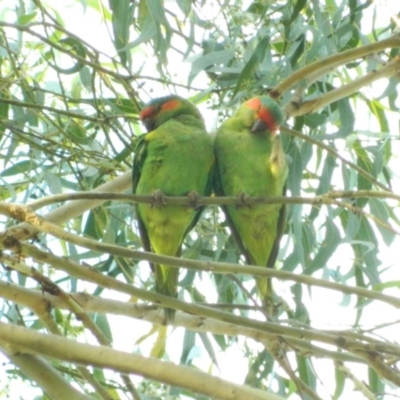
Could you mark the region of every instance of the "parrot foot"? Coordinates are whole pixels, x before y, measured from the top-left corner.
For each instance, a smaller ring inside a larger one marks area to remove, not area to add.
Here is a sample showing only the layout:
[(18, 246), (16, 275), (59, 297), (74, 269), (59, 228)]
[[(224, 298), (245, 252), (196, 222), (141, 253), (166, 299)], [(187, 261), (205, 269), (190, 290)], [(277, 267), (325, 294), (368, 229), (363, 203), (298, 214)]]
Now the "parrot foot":
[(189, 202), (190, 206), (197, 210), (198, 207), (198, 200), (200, 196), (199, 195), (196, 191), (190, 191), (187, 195), (189, 198)]
[(165, 206), (166, 202), (165, 201), (165, 195), (161, 189), (156, 189), (152, 194), (152, 196), (153, 200), (151, 204), (151, 208), (156, 207), (161, 207)]
[(278, 314), (278, 305), (273, 301), (272, 297), (268, 296), (264, 298), (262, 302), (263, 304), (263, 308), (267, 315), (269, 320), (273, 320), (275, 321)]
[(236, 208), (238, 209), (245, 206), (251, 207), (250, 206), (247, 202), (247, 201), (250, 197), (250, 196), (243, 192), (239, 194), (237, 199)]

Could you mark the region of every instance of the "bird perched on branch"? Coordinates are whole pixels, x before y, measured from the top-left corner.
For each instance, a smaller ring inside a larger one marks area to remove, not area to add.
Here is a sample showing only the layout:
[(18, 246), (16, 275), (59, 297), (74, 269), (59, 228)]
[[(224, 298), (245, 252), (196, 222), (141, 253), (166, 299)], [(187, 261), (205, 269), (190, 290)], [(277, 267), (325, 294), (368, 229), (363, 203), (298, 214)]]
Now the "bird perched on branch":
[[(133, 193), (138, 194), (152, 194), (155, 201), (151, 204), (137, 204), (136, 208), (139, 230), (144, 249), (161, 255), (180, 256), (182, 244), (185, 237), (198, 221), (203, 208), (195, 206), (197, 196), (206, 196), (211, 195), (214, 163), (214, 156), (212, 138), (206, 131), (203, 119), (199, 111), (190, 101), (175, 95), (155, 99), (148, 103), (140, 113), (140, 118), (148, 132), (139, 139), (135, 152), (133, 167)], [(152, 264), (151, 267), (155, 274), (155, 286), (158, 293), (173, 297), (177, 296), (179, 268)], [(187, 196), (191, 198), (194, 206), (182, 205), (163, 205), (163, 196)], [(175, 310), (166, 308), (164, 311), (167, 324), (174, 321)]]
[[(232, 234), (240, 250), (249, 264), (274, 268), (279, 249), (279, 244), (284, 228), (286, 209), (285, 205), (279, 204), (270, 204), (246, 205), (246, 196), (264, 196), (268, 197), (284, 195), (288, 170), (280, 138), (276, 133), (284, 119), (283, 114), (276, 102), (269, 97), (264, 96), (250, 99), (240, 106), (233, 116), (225, 120), (217, 132), (214, 145), (217, 165), (215, 184), (215, 193), (220, 196), (239, 196), (238, 206), (222, 206)], [(264, 305), (269, 309), (272, 302), (272, 291), (271, 280), (260, 276), (256, 281), (257, 288)]]

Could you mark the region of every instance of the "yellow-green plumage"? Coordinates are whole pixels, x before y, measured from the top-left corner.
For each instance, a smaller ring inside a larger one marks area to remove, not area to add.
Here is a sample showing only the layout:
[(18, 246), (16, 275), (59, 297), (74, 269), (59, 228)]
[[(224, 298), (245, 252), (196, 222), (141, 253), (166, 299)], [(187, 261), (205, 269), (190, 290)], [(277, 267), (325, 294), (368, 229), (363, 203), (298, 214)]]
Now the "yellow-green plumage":
[[(218, 196), (236, 196), (240, 195), (257, 196), (280, 196), (284, 194), (287, 175), (287, 168), (280, 139), (275, 133), (283, 119), (283, 115), (278, 106), (273, 100), (267, 97), (257, 97), (243, 104), (232, 117), (228, 118), (221, 126), (217, 132), (215, 140), (215, 149), (217, 168), (215, 191)], [(223, 207), (230, 228), (239, 248), (244, 255), (247, 263), (260, 266), (274, 267), (279, 248), (279, 242), (283, 232), (285, 217), (285, 207), (280, 204), (261, 204), (252, 206), (229, 206)], [(257, 287), (264, 303), (270, 303), (272, 294), (271, 280), (264, 278), (256, 278)]]
[[(212, 174), (214, 162), (212, 139), (206, 132), (203, 120), (196, 107), (188, 101), (177, 96), (168, 96), (151, 101), (141, 113), (141, 118), (149, 132), (141, 137), (136, 148), (133, 171), (133, 191), (137, 194), (152, 194), (159, 189), (167, 196), (185, 196), (194, 191), (201, 196), (210, 195), (212, 186)], [(187, 234), (193, 227), (200, 216), (202, 207), (195, 209), (191, 206), (183, 206), (138, 204), (136, 208), (141, 238), (145, 249), (159, 254), (173, 256), (180, 256), (182, 242)], [(156, 291), (162, 294), (175, 297), (177, 293), (178, 275), (179, 269), (162, 265), (151, 266), (155, 274), (156, 286)], [(165, 309), (166, 322), (173, 322), (175, 310)]]

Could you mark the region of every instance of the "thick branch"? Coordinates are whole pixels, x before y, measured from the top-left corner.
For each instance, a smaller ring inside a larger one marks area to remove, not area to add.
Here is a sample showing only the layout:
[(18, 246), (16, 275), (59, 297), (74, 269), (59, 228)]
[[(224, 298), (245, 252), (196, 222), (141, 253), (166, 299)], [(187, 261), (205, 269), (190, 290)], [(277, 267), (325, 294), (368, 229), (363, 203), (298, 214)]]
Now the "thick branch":
[[(22, 354), (18, 352), (14, 352), (6, 349), (11, 345), (13, 345), (13, 341), (2, 338), (0, 341), (0, 349), (10, 361), (28, 377), (37, 383), (49, 397), (54, 400), (94, 400), (93, 397), (80, 392), (68, 383), (58, 371), (46, 361), (36, 355), (30, 354)], [(33, 348), (36, 346), (32, 343)]]
[[(355, 294), (362, 297), (375, 299), (386, 302), (400, 309), (400, 300), (395, 297), (386, 295), (376, 291), (355, 287), (350, 287), (345, 285), (318, 279), (305, 275), (300, 275), (274, 269), (254, 266), (239, 266), (235, 264), (208, 262), (193, 260), (183, 260), (179, 258), (159, 255), (152, 253), (139, 251), (126, 248), (111, 244), (103, 243), (87, 238), (81, 237), (68, 232), (57, 226), (45, 221), (40, 217), (33, 213), (28, 213), (30, 221), (38, 227), (40, 231), (52, 234), (52, 235), (80, 246), (102, 253), (106, 253), (138, 260), (146, 260), (154, 263), (172, 266), (177, 268), (182, 267), (197, 270), (202, 270), (225, 274), (232, 273), (242, 273), (257, 276), (274, 277), (285, 280), (291, 280), (300, 283), (334, 289), (346, 294)], [(61, 265), (65, 264), (69, 265), (74, 264), (70, 260), (60, 259), (42, 251), (33, 246), (21, 243), (7, 233), (0, 236), (0, 247), (9, 248), (19, 253), (23, 253), (43, 262), (52, 263), (57, 269)], [(161, 298), (171, 299), (168, 295)], [(22, 211), (27, 209), (22, 207)], [(29, 271), (24, 273), (29, 275)], [(144, 299), (148, 298), (138, 296)]]
[[(92, 201), (82, 200), (68, 203), (44, 215), (44, 218), (53, 223), (61, 225), (63, 223), (81, 215), (86, 211), (90, 210), (104, 203), (107, 199), (102, 198), (100, 199), (92, 199)], [(106, 182), (106, 183), (95, 188), (91, 193), (102, 192), (107, 191), (115, 193), (120, 193), (130, 188), (132, 184), (131, 172), (129, 171), (111, 181)], [(34, 236), (39, 232), (33, 226), (27, 223), (23, 223), (8, 229), (8, 233), (12, 234), (15, 238), (20, 240), (29, 238)]]
[(386, 39), (354, 49), (347, 50), (343, 52), (319, 60), (304, 67), (293, 73), (290, 77), (286, 79), (274, 88), (273, 88), (271, 92), (274, 98), (280, 97), (282, 93), (288, 90), (299, 82), (306, 79), (309, 75), (313, 75), (322, 69), (327, 70), (349, 62), (386, 49), (387, 48), (394, 48), (400, 46), (400, 34), (395, 35)]
[(385, 66), (377, 70), (373, 70), (364, 76), (354, 80), (350, 83), (333, 90), (315, 99), (299, 103), (292, 102), (285, 106), (284, 109), (285, 114), (289, 117), (293, 117), (311, 113), (345, 97), (347, 97), (356, 92), (361, 88), (368, 85), (377, 80), (383, 78), (387, 78), (396, 75), (400, 72), (400, 56), (396, 57)]
[[(365, 190), (357, 191), (334, 191), (312, 197), (281, 196), (271, 197), (246, 197), (246, 205), (267, 204), (320, 204), (333, 205), (331, 199), (346, 198), (366, 198), (370, 197), (379, 198), (388, 198), (400, 201), (400, 195), (387, 190), (383, 191)], [(141, 195), (100, 191), (65, 193), (49, 196), (32, 202), (27, 205), (35, 211), (45, 206), (59, 202), (67, 201), (88, 200), (98, 199), (103, 201), (98, 203), (103, 203), (108, 200), (115, 200), (136, 203), (145, 203), (149, 204), (154, 202), (154, 197), (150, 195)], [(208, 197), (199, 197), (196, 201), (198, 205), (233, 205), (237, 205), (238, 201), (238, 196), (227, 196), (225, 197), (212, 196)], [(192, 200), (187, 196), (164, 196), (163, 201), (168, 205), (191, 205)], [(374, 178), (365, 171), (356, 169), (358, 172), (378, 185)], [(321, 148), (327, 148), (331, 151), (332, 149), (322, 143), (316, 141)], [(353, 167), (352, 163), (344, 159), (343, 160), (337, 152), (333, 150), (339, 157), (343, 161)], [(47, 217), (50, 213), (42, 217), (51, 220)], [(292, 130), (287, 130), (290, 135)]]
[(125, 373), (132, 373), (161, 382), (177, 386), (221, 400), (238, 400), (242, 399), (255, 400), (277, 400), (281, 398), (272, 394), (268, 394), (263, 391), (245, 386), (240, 386), (188, 367), (178, 366), (169, 362), (163, 362), (153, 358), (147, 358), (139, 355), (126, 353), (103, 346), (96, 346), (80, 343), (64, 338), (53, 335), (48, 335), (17, 326), (0, 322), (0, 339), (3, 341), (19, 348), (28, 354), (40, 354), (47, 357), (79, 364), (95, 366), (101, 368), (108, 368)]
[(65, 259), (61, 261), (55, 257), (48, 254), (37, 249), (33, 246), (24, 244), (19, 249), (22, 254), (31, 256), (44, 262), (46, 262), (58, 269), (64, 269), (72, 275), (81, 278), (85, 279), (100, 285), (100, 286), (110, 288), (153, 303), (160, 304), (164, 307), (185, 311), (186, 313), (198, 315), (241, 326), (258, 330), (262, 332), (268, 332), (275, 335), (279, 335), (286, 340), (290, 341), (291, 338), (304, 340), (313, 340), (334, 345), (344, 349), (348, 350), (357, 355), (359, 351), (374, 351), (396, 355), (400, 355), (400, 346), (378, 342), (363, 344), (356, 340), (335, 335), (329, 332), (320, 332), (305, 328), (296, 328), (283, 326), (272, 322), (263, 322), (232, 314), (197, 304), (192, 304), (186, 303), (174, 298), (145, 290), (139, 289), (129, 284), (124, 283), (105, 275), (103, 275), (96, 270), (81, 266), (69, 260)]
[[(73, 293), (71, 295), (87, 313), (91, 312), (131, 317), (159, 325), (163, 325), (164, 317), (158, 311), (152, 310), (154, 307), (122, 301), (91, 296), (86, 293)], [(196, 332), (208, 332), (214, 334), (226, 335), (235, 337), (239, 335), (251, 338), (262, 343), (276, 339), (276, 336), (268, 333), (257, 330), (219, 321), (212, 319), (199, 317), (178, 312), (174, 320), (174, 326), (180, 326)], [(33, 309), (37, 308), (41, 304), (45, 303), (48, 308), (57, 308), (66, 309), (65, 304), (57, 297), (47, 293), (43, 293), (37, 290), (29, 289), (10, 283), (0, 281), (0, 289), (1, 297), (20, 305)], [(303, 356), (309, 357), (313, 356), (320, 357), (324, 357), (342, 362), (349, 361), (361, 363), (363, 359), (341, 352), (337, 352), (329, 350), (313, 345), (308, 341), (299, 339), (290, 339), (289, 342), (290, 347), (302, 353)], [(364, 340), (370, 340), (367, 336), (362, 335)]]

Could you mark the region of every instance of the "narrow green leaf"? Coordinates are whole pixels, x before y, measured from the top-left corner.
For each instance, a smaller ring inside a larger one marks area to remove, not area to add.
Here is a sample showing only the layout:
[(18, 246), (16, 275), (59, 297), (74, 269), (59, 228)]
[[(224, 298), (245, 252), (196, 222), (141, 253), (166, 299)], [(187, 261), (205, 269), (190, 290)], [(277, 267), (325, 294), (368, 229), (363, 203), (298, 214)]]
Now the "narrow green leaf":
[(261, 350), (256, 357), (251, 363), (249, 370), (245, 378), (245, 384), (257, 388), (262, 388), (262, 380), (266, 378), (271, 372), (274, 364), (274, 360), (267, 350)]
[(385, 387), (383, 383), (382, 379), (376, 372), (373, 368), (369, 367), (368, 368), (368, 384), (371, 391), (376, 394), (385, 392)]
[[(297, 254), (296, 255), (297, 266), (299, 264), (304, 267), (306, 265), (305, 260), (305, 255), (303, 246), (302, 241), (303, 232), (302, 228), (302, 206), (297, 205), (293, 207), (292, 223), (294, 238), (294, 246), (295, 246), (293, 254)], [(286, 267), (286, 261), (285, 264)]]
[(217, 51), (203, 55), (195, 59), (192, 63), (191, 69), (188, 80), (189, 80), (189, 85), (197, 75), (202, 71), (207, 69), (208, 67), (216, 65), (221, 65), (219, 64), (225, 65), (231, 60), (234, 55), (234, 49), (227, 49), (225, 50)]
[(94, 321), (96, 324), (100, 329), (109, 342), (111, 343), (113, 342), (113, 338), (111, 328), (106, 315), (102, 313), (96, 313), (94, 317)]
[(338, 101), (337, 104), (340, 117), (340, 127), (338, 131), (335, 136), (338, 137), (344, 137), (348, 135), (354, 131), (355, 119), (354, 112), (351, 106), (348, 98), (345, 98)]
[(126, 46), (126, 50), (129, 50), (143, 43), (147, 42), (151, 39), (155, 37), (157, 32), (156, 25), (152, 18), (148, 15), (147, 18), (144, 19), (141, 31), (140, 30), (140, 35)]
[(192, 331), (189, 330), (185, 330), (182, 346), (182, 350), (180, 360), (180, 364), (183, 365), (190, 365), (192, 360), (193, 359), (189, 358), (190, 353), (195, 345), (195, 341), (196, 333)]
[(292, 68), (296, 68), (298, 61), (302, 56), (304, 52), (305, 46), (305, 35), (301, 34), (296, 40), (291, 49), (293, 51), (289, 58)]
[[(381, 221), (389, 225), (390, 225), (389, 218), (389, 213), (387, 209), (388, 207), (385, 202), (379, 199), (374, 198), (370, 198), (368, 203), (370, 207), (371, 213), (375, 216)], [(387, 246), (391, 245), (396, 236), (396, 234), (380, 225), (381, 224), (376, 224), (377, 228), (381, 234), (382, 238)]]
[(198, 333), (198, 334), (201, 339), (206, 350), (209, 355), (210, 358), (215, 366), (219, 368), (217, 357), (211, 342), (207, 335), (207, 333), (201, 332)]
[(27, 24), (35, 18), (37, 14), (37, 12), (33, 12), (33, 13), (23, 15), (18, 17), (18, 24), (22, 25), (26, 25)]
[(311, 388), (315, 390), (316, 384), (316, 377), (314, 373), (314, 370), (309, 359), (296, 355), (296, 357), (300, 379)]
[(327, 120), (327, 116), (321, 113), (311, 113), (313, 114), (308, 114), (304, 116), (304, 124), (311, 128), (311, 129), (315, 129), (325, 124)]
[(169, 24), (166, 18), (165, 13), (165, 8), (163, 3), (162, 0), (150, 0), (152, 1), (147, 1), (147, 4), (148, 10), (152, 17), (155, 23), (162, 24), (165, 28), (169, 28)]
[(355, 18), (355, 15), (357, 11), (357, 5), (358, 1), (356, 0), (349, 0), (348, 3), (348, 4), (350, 11), (350, 22), (353, 23)]
[(192, 8), (192, 6), (193, 0), (177, 0), (177, 3), (180, 8), (186, 17), (187, 17), (190, 12), (191, 12)]
[[(80, 41), (74, 38), (69, 37), (59, 41), (59, 43), (68, 46), (68, 50), (76, 53), (81, 58), (85, 59), (87, 53), (86, 49)], [(53, 63), (49, 62), (49, 65), (59, 73), (68, 75), (73, 74), (79, 72), (83, 68), (84, 64), (80, 61), (76, 61), (71, 68), (61, 68)]]
[(290, 156), (292, 160), (292, 164), (289, 170), (287, 182), (288, 188), (293, 196), (300, 196), (301, 190), (301, 183), (303, 178), (303, 174), (304, 166), (303, 159), (298, 147), (294, 142), (287, 151), (288, 156)]
[[(353, 148), (356, 154), (357, 158), (357, 165), (368, 173), (373, 175), (373, 165), (371, 160), (368, 155), (368, 154), (362, 146), (359, 140), (356, 140), (353, 144)], [(358, 181), (357, 186), (358, 190), (370, 190), (372, 186), (372, 182), (363, 176), (358, 173)], [(369, 199), (364, 199), (358, 198), (356, 202), (358, 207), (364, 207), (367, 203)]]
[(319, 250), (317, 254), (314, 258), (310, 265), (306, 270), (305, 273), (310, 274), (320, 269), (325, 267), (327, 262), (336, 250), (338, 246), (341, 242), (341, 238), (340, 233), (336, 225), (332, 220), (328, 218), (325, 224), (326, 229), (325, 238), (322, 242), (320, 246)]
[(130, 58), (130, 53), (126, 49), (129, 39), (130, 28), (133, 23), (133, 14), (135, 6), (135, 2), (131, 2), (130, 0), (109, 0), (112, 13), (112, 21), (114, 36), (114, 46), (117, 51), (120, 58), (121, 62), (126, 67)]
[(69, 124), (67, 129), (65, 130), (65, 134), (72, 142), (80, 144), (89, 144), (90, 140), (87, 136), (87, 133), (84, 127), (80, 124), (73, 121), (72, 120)]
[(259, 65), (263, 60), (269, 44), (269, 37), (265, 37), (260, 40), (255, 49), (251, 57), (242, 70), (237, 80), (236, 86), (232, 94), (232, 98), (234, 98), (241, 88), (243, 84), (250, 80), (255, 72)]
[[(336, 159), (333, 155), (329, 154), (325, 157), (325, 161), (321, 175), (319, 181), (318, 187), (316, 191), (316, 195), (320, 195), (326, 193), (330, 191), (332, 186), (332, 179), (334, 171), (337, 166)], [(314, 206), (311, 210), (309, 217), (310, 221), (314, 221), (319, 214), (319, 208)]]
[(362, 270), (368, 277), (372, 285), (380, 283), (380, 279), (378, 269), (381, 263), (377, 257), (379, 250), (378, 242), (375, 235), (374, 231), (371, 226), (369, 221), (365, 217), (360, 217), (361, 221), (359, 230), (356, 236), (356, 240), (360, 243), (354, 245), (357, 250), (356, 259), (359, 266)]
[(8, 168), (0, 172), (0, 176), (2, 177), (6, 177), (13, 176), (20, 174), (24, 174), (28, 177), (32, 171), (37, 170), (38, 166), (34, 161), (30, 160), (25, 160), (19, 162)]
[(293, 22), (298, 16), (307, 3), (307, 0), (297, 0), (292, 13), (290, 17), (289, 24)]
[(8, 119), (9, 109), (10, 109), (10, 105), (6, 103), (1, 101), (2, 98), (7, 99), (9, 99), (9, 95), (3, 91), (0, 91), (0, 142), (1, 140), (3, 135), (6, 129), (7, 129), (5, 124), (3, 123), (2, 122)]
[(340, 399), (344, 389), (345, 385), (346, 378), (344, 374), (340, 369), (336, 368), (335, 369), (335, 381), (336, 385), (335, 387), (335, 391), (333, 395), (333, 400), (338, 400)]
[(384, 110), (384, 108), (380, 102), (376, 100), (371, 100), (373, 101), (367, 101), (367, 104), (369, 108), (376, 118), (379, 124), (381, 133), (382, 132), (390, 132), (389, 124), (386, 116)]
[(92, 72), (90, 68), (86, 66), (82, 66), (84, 67), (79, 71), (80, 80), (82, 84), (89, 93), (92, 93), (93, 86), (92, 85)]

